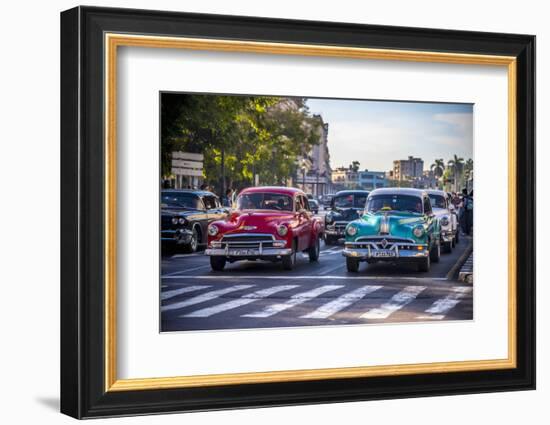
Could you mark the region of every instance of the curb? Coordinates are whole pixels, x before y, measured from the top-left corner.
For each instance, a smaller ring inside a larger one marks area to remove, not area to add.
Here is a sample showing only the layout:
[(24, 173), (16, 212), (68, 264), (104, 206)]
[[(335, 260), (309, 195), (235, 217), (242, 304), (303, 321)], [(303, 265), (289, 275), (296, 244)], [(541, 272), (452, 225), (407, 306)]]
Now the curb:
[(473, 250), (465, 262), (462, 266), (460, 270), (458, 280), (467, 283), (473, 283)]
[(452, 280), (454, 276), (459, 275), (459, 281), (460, 279), (460, 273), (464, 264), (469, 260), (473, 258), (473, 244), (472, 241), (461, 256), (449, 271), (446, 276), (447, 280)]

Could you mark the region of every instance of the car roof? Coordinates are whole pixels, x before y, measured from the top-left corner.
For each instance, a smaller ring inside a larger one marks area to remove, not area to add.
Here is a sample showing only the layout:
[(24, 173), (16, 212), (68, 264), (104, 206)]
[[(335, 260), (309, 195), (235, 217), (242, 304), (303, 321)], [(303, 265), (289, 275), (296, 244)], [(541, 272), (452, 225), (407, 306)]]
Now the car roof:
[(261, 186), (257, 187), (249, 187), (242, 190), (239, 194), (250, 193), (271, 193), (284, 194), (292, 196), (296, 194), (300, 194), (305, 196), (305, 194), (302, 190), (295, 188), (291, 187), (279, 186)]
[(426, 191), (430, 196), (430, 194), (443, 196), (446, 197), (448, 196), (448, 193), (442, 190), (434, 189), (427, 189)]
[(341, 190), (343, 191), (339, 191), (335, 194), (333, 196), (349, 195), (354, 194), (364, 194), (368, 195), (370, 192), (371, 191), (361, 190)]
[(424, 195), (428, 195), (426, 191), (422, 189), (410, 188), (380, 188), (372, 191), (369, 196), (382, 195), (393, 195), (397, 194), (413, 196), (421, 197)]
[(182, 193), (191, 194), (199, 196), (216, 196), (215, 194), (209, 191), (200, 190), (186, 189), (164, 189), (160, 192), (165, 193)]

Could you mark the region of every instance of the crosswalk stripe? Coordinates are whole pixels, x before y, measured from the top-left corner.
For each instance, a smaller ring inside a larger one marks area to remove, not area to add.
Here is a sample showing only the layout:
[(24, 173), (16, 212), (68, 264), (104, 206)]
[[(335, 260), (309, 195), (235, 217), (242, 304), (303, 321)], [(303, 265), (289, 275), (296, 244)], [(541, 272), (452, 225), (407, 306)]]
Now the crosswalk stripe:
[(327, 292), (335, 290), (343, 287), (343, 285), (325, 285), (309, 291), (296, 294), (289, 298), (286, 302), (282, 303), (273, 304), (262, 310), (252, 313), (243, 315), (240, 317), (266, 318), (303, 303)]
[(408, 286), (398, 293), (392, 296), (390, 300), (379, 307), (371, 309), (359, 317), (366, 319), (384, 319), (388, 317), (392, 314), (411, 302), (427, 287), (424, 286)]
[(325, 304), (314, 311), (308, 314), (301, 316), (301, 318), (320, 319), (325, 319), (349, 306), (371, 293), (381, 288), (383, 286), (367, 285), (343, 295), (330, 302)]
[(179, 317), (209, 317), (215, 314), (240, 307), (282, 291), (293, 289), (299, 287), (299, 285), (281, 285), (257, 291), (253, 293), (244, 295), (240, 298), (236, 299), (214, 306), (201, 309)]
[(255, 285), (237, 285), (233, 286), (219, 290), (211, 291), (177, 303), (171, 304), (165, 306), (161, 306), (161, 311), (163, 312), (178, 309), (192, 305), (212, 300), (228, 293), (246, 289), (253, 287)]
[(168, 291), (161, 293), (161, 300), (166, 300), (180, 295), (185, 293), (192, 292), (197, 290), (209, 288), (211, 286), (209, 285), (195, 285)]
[(436, 300), (429, 308), (424, 311), (429, 315), (422, 316), (416, 317), (419, 319), (427, 319), (440, 320), (445, 317), (445, 314), (457, 305), (467, 294), (471, 292), (472, 288), (470, 287), (453, 287), (452, 292), (444, 298)]

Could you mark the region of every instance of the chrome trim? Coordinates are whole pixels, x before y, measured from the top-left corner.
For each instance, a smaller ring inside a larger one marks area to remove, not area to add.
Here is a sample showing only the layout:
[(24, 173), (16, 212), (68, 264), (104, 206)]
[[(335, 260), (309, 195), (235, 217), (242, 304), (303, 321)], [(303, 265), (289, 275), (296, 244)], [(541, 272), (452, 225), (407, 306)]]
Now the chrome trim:
[(251, 254), (238, 254), (230, 253), (230, 250), (226, 247), (227, 248), (215, 249), (210, 248), (205, 250), (205, 255), (210, 256), (238, 257), (263, 257), (284, 256), (289, 255), (293, 252), (291, 248), (265, 248), (261, 249), (249, 248), (249, 250), (254, 251), (258, 251)]
[(271, 234), (259, 233), (229, 233), (231, 234), (226, 234), (222, 236), (222, 240), (227, 237), (228, 238), (232, 238), (251, 237), (263, 237), (270, 238), (275, 241), (275, 237)]
[(423, 246), (426, 248), (421, 251), (414, 249), (403, 249), (399, 250), (397, 246), (394, 245), (393, 247), (386, 250), (392, 251), (396, 251), (396, 256), (388, 257), (377, 257), (373, 255), (373, 252), (382, 251), (378, 249), (374, 248), (374, 249), (369, 246), (365, 249), (366, 248), (355, 248), (345, 247), (342, 252), (342, 256), (362, 259), (374, 259), (382, 261), (387, 260), (391, 261), (395, 261), (404, 258), (424, 258), (429, 255), (429, 251), (426, 246), (422, 245), (416, 245), (419, 246)]

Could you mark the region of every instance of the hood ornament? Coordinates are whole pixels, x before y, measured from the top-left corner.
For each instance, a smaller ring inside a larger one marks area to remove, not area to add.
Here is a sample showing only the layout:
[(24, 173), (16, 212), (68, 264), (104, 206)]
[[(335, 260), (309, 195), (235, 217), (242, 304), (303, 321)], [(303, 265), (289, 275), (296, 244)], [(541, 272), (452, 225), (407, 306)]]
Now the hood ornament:
[(387, 214), (386, 212), (381, 220), (380, 229), (380, 234), (389, 234), (389, 219)]

